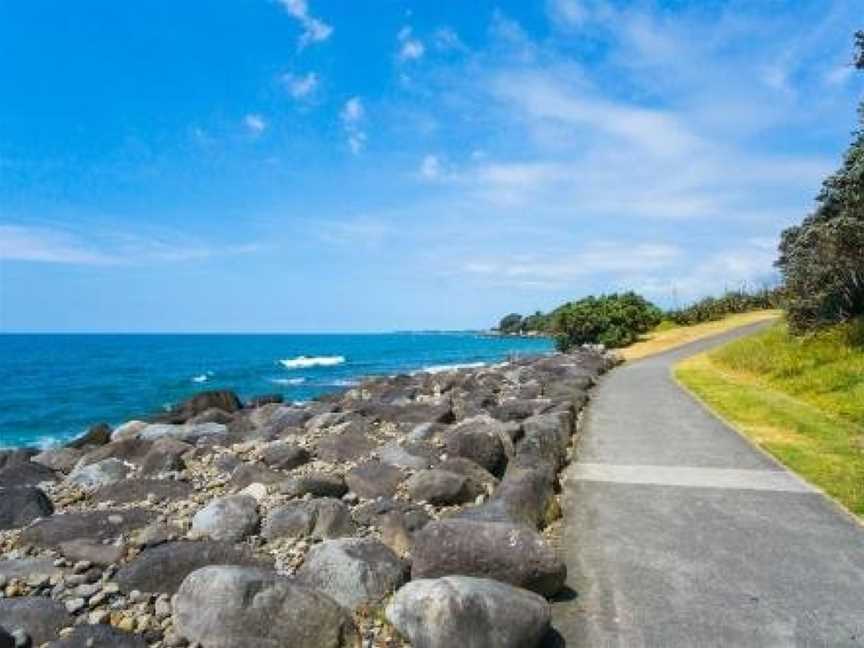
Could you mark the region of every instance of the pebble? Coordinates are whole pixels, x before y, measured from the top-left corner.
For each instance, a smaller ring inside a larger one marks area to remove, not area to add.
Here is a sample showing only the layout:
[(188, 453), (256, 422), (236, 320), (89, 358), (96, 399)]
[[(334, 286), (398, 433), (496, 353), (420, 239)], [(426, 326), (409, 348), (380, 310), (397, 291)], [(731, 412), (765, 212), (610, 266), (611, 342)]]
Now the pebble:
[(86, 604), (85, 599), (78, 597), (80, 598), (67, 599), (64, 603), (67, 610), (70, 614), (74, 614), (78, 612), (84, 608)]
[(110, 613), (106, 610), (97, 610), (90, 613), (88, 617), (88, 622), (92, 625), (104, 624), (108, 622), (110, 618)]

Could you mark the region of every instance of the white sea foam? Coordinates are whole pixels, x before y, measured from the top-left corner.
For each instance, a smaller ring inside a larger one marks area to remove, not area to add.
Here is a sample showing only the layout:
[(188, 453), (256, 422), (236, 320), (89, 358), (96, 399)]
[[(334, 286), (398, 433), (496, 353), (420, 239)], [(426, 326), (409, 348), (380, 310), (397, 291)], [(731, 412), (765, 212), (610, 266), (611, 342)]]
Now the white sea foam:
[(334, 366), (342, 364), (346, 362), (345, 356), (321, 356), (315, 357), (299, 356), (299, 357), (288, 359), (283, 359), (278, 362), (287, 369), (293, 369), (306, 368), (320, 366)]
[(300, 377), (296, 378), (275, 378), (270, 380), (270, 382), (280, 385), (299, 385), (304, 383), (307, 379)]
[(196, 383), (202, 383), (206, 382), (209, 378), (207, 374), (199, 374), (201, 375), (194, 376), (191, 380)]
[(414, 373), (442, 373), (451, 371), (455, 371), (463, 369), (468, 369), (479, 368), (487, 366), (485, 362), (474, 362), (470, 363), (452, 364), (432, 365), (424, 368)]
[(339, 387), (352, 387), (360, 384), (358, 380), (346, 379), (338, 379), (328, 383), (332, 386)]

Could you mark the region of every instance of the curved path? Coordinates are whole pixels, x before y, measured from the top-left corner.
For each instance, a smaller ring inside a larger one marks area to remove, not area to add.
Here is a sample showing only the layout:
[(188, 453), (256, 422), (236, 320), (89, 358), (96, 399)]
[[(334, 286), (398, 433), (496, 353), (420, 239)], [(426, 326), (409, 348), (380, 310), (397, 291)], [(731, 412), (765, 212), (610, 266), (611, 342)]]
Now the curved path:
[(673, 380), (670, 369), (679, 360), (765, 326), (750, 326), (621, 367), (607, 375), (596, 389), (579, 442), (576, 461), (566, 471), (564, 486), (565, 523), (561, 549), (568, 564), (571, 599), (553, 605), (554, 625), (566, 646), (654, 646), (658, 647), (749, 646), (864, 646), (864, 529), (845, 512), (753, 446), (702, 407)]

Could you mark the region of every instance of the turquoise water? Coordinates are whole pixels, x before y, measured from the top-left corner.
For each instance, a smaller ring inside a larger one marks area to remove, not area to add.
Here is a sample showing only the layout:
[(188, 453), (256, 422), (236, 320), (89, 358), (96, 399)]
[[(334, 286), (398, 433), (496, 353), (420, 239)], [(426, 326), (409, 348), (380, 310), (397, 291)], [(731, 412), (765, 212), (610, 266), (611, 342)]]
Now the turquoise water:
[(281, 393), (288, 400), (296, 401), (344, 388), (364, 376), (410, 372), (423, 369), (439, 370), (447, 366), (501, 361), (509, 355), (550, 352), (551, 342), (541, 339), (487, 337), (470, 333), (407, 334), (367, 335), (0, 335), (0, 446), (45, 445), (73, 438), (95, 422), (106, 421), (113, 425), (157, 411), (204, 389), (233, 388), (242, 398), (267, 393)]

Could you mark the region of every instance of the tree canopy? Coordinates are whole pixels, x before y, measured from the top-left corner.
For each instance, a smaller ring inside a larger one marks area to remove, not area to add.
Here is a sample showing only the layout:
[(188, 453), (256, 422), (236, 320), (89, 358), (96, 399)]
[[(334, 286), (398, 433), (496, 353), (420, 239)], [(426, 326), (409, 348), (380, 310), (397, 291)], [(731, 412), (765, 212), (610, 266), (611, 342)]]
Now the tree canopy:
[[(853, 142), (845, 154), (841, 168), (825, 180), (817, 201), (817, 208), (798, 225), (787, 229), (782, 234), (777, 265), (783, 276), (788, 299), (787, 309), (790, 324), (795, 331), (802, 332), (824, 325), (843, 321), (864, 314), (864, 101), (859, 109), (858, 130), (853, 133)], [(856, 33), (856, 53), (854, 63), (858, 69), (864, 70), (864, 31)]]

